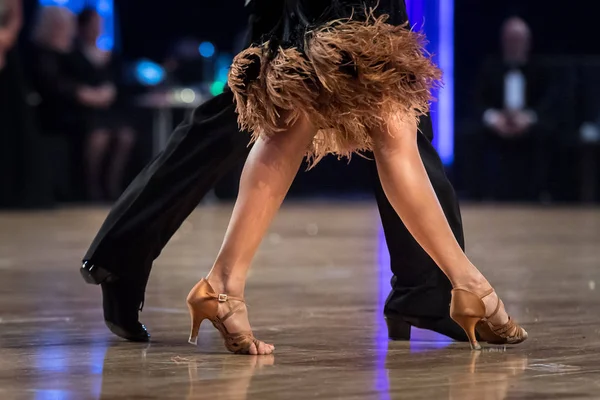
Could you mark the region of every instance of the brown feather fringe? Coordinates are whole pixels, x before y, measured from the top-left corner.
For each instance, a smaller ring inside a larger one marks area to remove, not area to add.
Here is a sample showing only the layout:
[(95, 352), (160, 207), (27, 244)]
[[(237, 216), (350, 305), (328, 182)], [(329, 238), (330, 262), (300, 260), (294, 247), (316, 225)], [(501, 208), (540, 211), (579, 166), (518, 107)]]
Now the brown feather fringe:
[(268, 43), (247, 49), (235, 57), (229, 75), (229, 85), (234, 93), (239, 123), (242, 128), (251, 132), (255, 141), (261, 135), (274, 135), (303, 115), (319, 130), (307, 152), (311, 168), (327, 154), (350, 157), (352, 153), (372, 150), (373, 144), (370, 132), (374, 127), (383, 127), (389, 118), (396, 117), (415, 119), (428, 112), (432, 89), (439, 84), (441, 74), (424, 49), (424, 36), (405, 27), (386, 24), (387, 16), (374, 17), (372, 10), (364, 22), (351, 19), (335, 20), (305, 34), (305, 55), (295, 48), (279, 48), (274, 58), (267, 62)]

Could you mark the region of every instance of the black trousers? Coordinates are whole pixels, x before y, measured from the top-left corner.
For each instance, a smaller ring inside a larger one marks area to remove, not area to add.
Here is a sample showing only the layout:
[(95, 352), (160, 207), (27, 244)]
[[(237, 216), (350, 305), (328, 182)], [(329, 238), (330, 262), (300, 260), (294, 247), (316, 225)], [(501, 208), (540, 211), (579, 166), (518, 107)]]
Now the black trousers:
[[(191, 117), (175, 130), (165, 150), (144, 169), (130, 185), (114, 206), (85, 256), (84, 260), (104, 267), (120, 277), (145, 286), (154, 260), (172, 236), (205, 195), (225, 173), (239, 164), (249, 151), (249, 135), (238, 130), (232, 92), (227, 91), (196, 108)], [(375, 191), (391, 258), (391, 266), (394, 276), (391, 293), (386, 306), (386, 312), (415, 317), (448, 315), (451, 285), (445, 276), (409, 233), (389, 203), (382, 189), (373, 163)], [(459, 242), (463, 244), (462, 222), (455, 193), (444, 172), (442, 162), (431, 144), (432, 134), (431, 120), (427, 116), (421, 120), (420, 129), (424, 133), (417, 138), (422, 158), (449, 222)]]

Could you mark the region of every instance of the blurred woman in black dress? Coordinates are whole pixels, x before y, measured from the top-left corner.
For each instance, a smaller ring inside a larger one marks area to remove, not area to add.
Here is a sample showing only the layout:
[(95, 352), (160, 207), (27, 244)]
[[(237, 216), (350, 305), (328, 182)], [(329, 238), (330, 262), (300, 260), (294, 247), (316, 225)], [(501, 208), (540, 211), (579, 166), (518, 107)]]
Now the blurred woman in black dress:
[(18, 41), (23, 19), (22, 0), (0, 0), (0, 208), (45, 208), (54, 206), (56, 198), (56, 181), (51, 174), (55, 171), (48, 165), (54, 165), (54, 156), (52, 145), (38, 128), (35, 111), (32, 105), (34, 99), (28, 91), (25, 69), (29, 63), (22, 61), (22, 49), (18, 48)]
[[(100, 105), (92, 105), (81, 103), (78, 109), (84, 118), (85, 122), (84, 128), (87, 136), (84, 146), (87, 191), (91, 200), (102, 200), (108, 197), (114, 199), (121, 193), (123, 176), (135, 139), (135, 132), (121, 120), (117, 106), (117, 90), (115, 82), (117, 70), (112, 53), (98, 48), (97, 42), (102, 30), (102, 17), (93, 9), (86, 9), (78, 15), (78, 36), (72, 56), (71, 65), (75, 79), (105, 94), (109, 101)], [(104, 162), (107, 161), (107, 184), (103, 186), (102, 179)], [(110, 158), (106, 159), (110, 151)]]
[(108, 107), (114, 96), (111, 92), (87, 85), (76, 79), (72, 71), (70, 58), (76, 31), (76, 16), (66, 8), (52, 6), (40, 8), (33, 34), (29, 58), (27, 64), (33, 89), (39, 97), (37, 111), (38, 120), (43, 133), (49, 145), (53, 164), (54, 180), (62, 198), (72, 199), (72, 187), (69, 181), (74, 171), (70, 168), (71, 150), (81, 134), (82, 117), (77, 108), (83, 105), (90, 107)]

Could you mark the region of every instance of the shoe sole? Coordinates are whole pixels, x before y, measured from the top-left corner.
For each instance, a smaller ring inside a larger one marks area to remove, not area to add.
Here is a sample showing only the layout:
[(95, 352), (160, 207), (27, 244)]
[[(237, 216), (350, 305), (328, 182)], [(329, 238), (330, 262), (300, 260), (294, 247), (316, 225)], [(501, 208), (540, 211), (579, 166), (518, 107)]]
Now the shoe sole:
[(111, 332), (117, 336), (129, 341), (134, 342), (150, 342), (150, 335), (148, 334), (141, 336), (135, 336), (128, 334), (128, 332), (119, 326), (110, 322), (105, 321), (106, 326)]

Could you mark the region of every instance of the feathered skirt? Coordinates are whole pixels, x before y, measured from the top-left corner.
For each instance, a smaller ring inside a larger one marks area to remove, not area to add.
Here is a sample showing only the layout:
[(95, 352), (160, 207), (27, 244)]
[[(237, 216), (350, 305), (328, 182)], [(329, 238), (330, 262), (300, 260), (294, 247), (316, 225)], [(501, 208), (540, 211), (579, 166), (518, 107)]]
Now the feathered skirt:
[(306, 153), (312, 166), (327, 154), (349, 157), (352, 153), (373, 150), (372, 128), (383, 128), (388, 118), (418, 119), (420, 115), (427, 113), (432, 100), (432, 90), (440, 81), (441, 73), (424, 49), (424, 36), (410, 30), (407, 23), (402, 25), (388, 24), (388, 14), (376, 15), (372, 9), (362, 12), (360, 18), (352, 14), (345, 18), (321, 22), (317, 25), (301, 27), (302, 32), (293, 43), (277, 43), (277, 38), (267, 38), (262, 44), (249, 47), (235, 57), (230, 70), (228, 84), (234, 94), (239, 125), (252, 134), (254, 140), (263, 135), (270, 136), (282, 131), (300, 117), (306, 117), (318, 131)]

